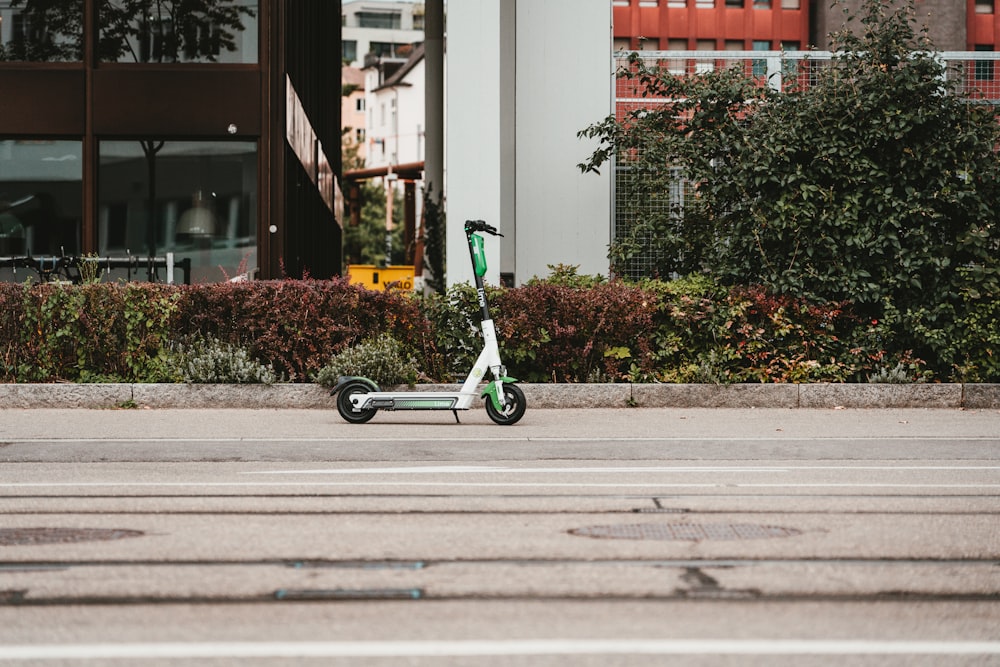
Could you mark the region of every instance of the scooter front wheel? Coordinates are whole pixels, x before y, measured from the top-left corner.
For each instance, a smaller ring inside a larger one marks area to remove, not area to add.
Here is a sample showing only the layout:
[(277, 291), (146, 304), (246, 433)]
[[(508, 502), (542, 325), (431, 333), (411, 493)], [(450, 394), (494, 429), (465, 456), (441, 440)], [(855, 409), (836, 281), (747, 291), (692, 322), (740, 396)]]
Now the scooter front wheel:
[(485, 400), (485, 405), (488, 416), (498, 425), (510, 425), (519, 421), (526, 411), (526, 404), (523, 392), (518, 386), (506, 382), (503, 386), (504, 404), (502, 410), (497, 410), (494, 406), (492, 400), (488, 395)]
[(366, 383), (359, 381), (352, 381), (343, 386), (339, 391), (337, 395), (337, 405), (338, 411), (342, 418), (351, 423), (364, 423), (373, 418), (377, 410), (372, 408), (358, 410), (350, 400), (353, 395), (370, 393), (371, 389)]

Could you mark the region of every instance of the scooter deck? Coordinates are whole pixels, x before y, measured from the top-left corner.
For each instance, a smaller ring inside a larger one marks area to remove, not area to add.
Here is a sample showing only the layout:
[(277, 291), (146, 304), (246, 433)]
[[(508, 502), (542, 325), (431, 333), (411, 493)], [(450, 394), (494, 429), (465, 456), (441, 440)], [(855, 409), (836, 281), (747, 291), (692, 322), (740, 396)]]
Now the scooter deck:
[(479, 396), (476, 392), (407, 392), (403, 393), (385, 392), (371, 392), (369, 393), (352, 395), (351, 400), (359, 410), (371, 409), (390, 410), (468, 410)]

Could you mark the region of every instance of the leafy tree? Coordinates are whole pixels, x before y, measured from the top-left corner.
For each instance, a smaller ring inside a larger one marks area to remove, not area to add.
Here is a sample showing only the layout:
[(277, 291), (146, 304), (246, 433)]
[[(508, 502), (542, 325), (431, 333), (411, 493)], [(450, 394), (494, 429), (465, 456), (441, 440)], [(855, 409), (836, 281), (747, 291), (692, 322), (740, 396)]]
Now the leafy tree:
[[(611, 117), (579, 133), (602, 141), (582, 170), (596, 170), (614, 153), (641, 185), (628, 195), (665, 199), (677, 183), (669, 168), (679, 169), (694, 187), (682, 206), (670, 205), (639, 222), (663, 258), (660, 273), (708, 270), (730, 283), (763, 284), (771, 290), (823, 302), (851, 301), (863, 316), (886, 323), (898, 347), (931, 358), (940, 373), (960, 363), (962, 334), (955, 325), (977, 301), (1000, 299), (1000, 162), (995, 148), (1000, 144), (1000, 127), (994, 109), (962, 95), (952, 74), (936, 57), (925, 34), (915, 32), (913, 0), (864, 0), (856, 15), (848, 13), (844, 30), (832, 35), (835, 53), (829, 65), (807, 60), (814, 82), (780, 94), (736, 69), (681, 78), (632, 58), (631, 71), (642, 94), (673, 101), (635, 112), (620, 121)], [(611, 251), (618, 262), (650, 250), (635, 239), (623, 238)]]
[[(348, 183), (348, 188), (357, 188), (357, 197), (351, 197), (351, 206), (359, 206), (358, 215), (347, 213), (344, 230), (344, 264), (365, 264), (384, 265), (386, 257), (386, 200), (385, 189), (377, 182), (363, 180)], [(393, 229), (391, 235), (391, 264), (403, 264), (405, 257), (402, 214), (403, 210), (402, 197), (396, 192), (393, 203)], [(358, 144), (351, 139), (353, 128), (345, 127), (342, 131), (342, 162), (345, 171), (364, 168), (364, 161), (359, 155)]]
[[(346, 263), (384, 265), (386, 261), (386, 201), (385, 190), (379, 183), (363, 181), (357, 184), (360, 190), (361, 211), (359, 224), (354, 225), (348, 220), (344, 231), (345, 259)], [(403, 244), (402, 198), (397, 192), (394, 196), (393, 211), (393, 229), (390, 235), (392, 264), (403, 264), (405, 259)]]
[(446, 219), (441, 196), (433, 193), (433, 183), (427, 189), (424, 196), (423, 219), (425, 273), (425, 284), (430, 291), (440, 294), (445, 294), (447, 290), (446, 279)]

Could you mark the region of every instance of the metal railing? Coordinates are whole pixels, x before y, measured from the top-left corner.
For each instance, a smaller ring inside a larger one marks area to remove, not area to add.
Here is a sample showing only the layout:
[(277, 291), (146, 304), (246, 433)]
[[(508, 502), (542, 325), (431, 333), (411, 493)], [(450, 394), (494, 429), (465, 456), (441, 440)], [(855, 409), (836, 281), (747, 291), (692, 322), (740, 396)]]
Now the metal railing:
[[(660, 66), (679, 76), (699, 74), (714, 70), (741, 67), (747, 76), (779, 92), (807, 88), (815, 82), (820, 71), (830, 65), (834, 54), (829, 51), (641, 51), (635, 52), (647, 67)], [(642, 177), (630, 174), (626, 165), (616, 164), (614, 171), (612, 225), (612, 240), (618, 240), (630, 235), (645, 250), (617, 270), (620, 276), (634, 279), (652, 276), (664, 258), (656, 255), (654, 239), (643, 239), (632, 234), (643, 216), (676, 213), (684, 204), (684, 199), (692, 193), (678, 173), (677, 185), (668, 192), (643, 197), (636, 202), (633, 192), (649, 192), (642, 184), (629, 180)], [(944, 77), (958, 83), (958, 92), (968, 98), (1000, 106), (1000, 52), (978, 52), (941, 52), (933, 55), (944, 64)], [(620, 71), (628, 71), (631, 52), (617, 52), (613, 57), (615, 112), (619, 120), (637, 109), (652, 108), (669, 100), (643, 96), (642, 86), (636, 77), (618, 76)]]
[[(85, 283), (88, 275), (99, 280), (104, 272), (109, 276), (112, 270), (125, 270), (127, 281), (146, 279), (153, 282), (175, 283), (175, 270), (180, 269), (183, 273), (183, 284), (190, 284), (191, 276), (191, 258), (176, 259), (173, 253), (168, 253), (162, 257), (143, 257), (132, 255), (121, 257), (71, 256), (12, 256), (0, 257), (0, 268), (11, 269), (16, 278), (18, 269), (26, 269), (36, 274), (40, 283), (56, 282), (78, 284)], [(163, 278), (159, 274), (159, 270), (163, 270)]]

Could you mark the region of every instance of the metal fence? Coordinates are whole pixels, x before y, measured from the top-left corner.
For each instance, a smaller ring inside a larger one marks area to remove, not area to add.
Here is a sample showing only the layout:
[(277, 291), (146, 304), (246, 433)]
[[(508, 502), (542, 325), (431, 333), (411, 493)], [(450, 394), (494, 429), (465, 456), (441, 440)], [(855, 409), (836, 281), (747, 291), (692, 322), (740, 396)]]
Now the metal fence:
[[(740, 66), (747, 76), (780, 92), (795, 88), (806, 88), (814, 82), (822, 69), (831, 65), (831, 52), (810, 51), (642, 51), (637, 54), (647, 66), (661, 66), (676, 75), (690, 75)], [(626, 165), (617, 164), (614, 171), (613, 213), (612, 238), (616, 240), (629, 237), (642, 248), (641, 252), (627, 263), (618, 267), (618, 276), (635, 279), (651, 276), (666, 258), (658, 256), (656, 240), (633, 234), (643, 217), (676, 213), (692, 191), (679, 175), (669, 192), (655, 193), (635, 182)], [(959, 82), (958, 89), (964, 96), (1000, 106), (1000, 52), (943, 52), (935, 55), (944, 65), (945, 77)], [(653, 107), (668, 101), (643, 96), (641, 86), (636, 78), (616, 76), (620, 70), (628, 70), (630, 52), (619, 52), (614, 55), (615, 114), (620, 120), (633, 110)], [(637, 201), (635, 192), (642, 192), (643, 196)]]

